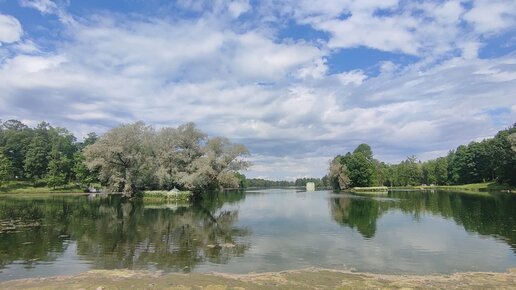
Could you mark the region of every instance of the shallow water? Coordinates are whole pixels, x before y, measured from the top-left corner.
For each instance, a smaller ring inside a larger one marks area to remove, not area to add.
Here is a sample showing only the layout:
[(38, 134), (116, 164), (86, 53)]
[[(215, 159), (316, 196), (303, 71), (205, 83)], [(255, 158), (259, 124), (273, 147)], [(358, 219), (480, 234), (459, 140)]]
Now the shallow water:
[(360, 196), (349, 194), (334, 194), (325, 191), (303, 192), (283, 189), (213, 194), (189, 206), (148, 204), (124, 201), (120, 196), (63, 196), (41, 197), (4, 196), (0, 198), (0, 280), (34, 277), (75, 274), (91, 269), (117, 269), (121, 268), (187, 272), (194, 271), (200, 272), (211, 271), (237, 273), (263, 272), (312, 267), (351, 269), (368, 272), (418, 274), (472, 271), (504, 271), (510, 267), (516, 267), (516, 196), (505, 194), (488, 195), (484, 196), (445, 192), (392, 192), (383, 196)]

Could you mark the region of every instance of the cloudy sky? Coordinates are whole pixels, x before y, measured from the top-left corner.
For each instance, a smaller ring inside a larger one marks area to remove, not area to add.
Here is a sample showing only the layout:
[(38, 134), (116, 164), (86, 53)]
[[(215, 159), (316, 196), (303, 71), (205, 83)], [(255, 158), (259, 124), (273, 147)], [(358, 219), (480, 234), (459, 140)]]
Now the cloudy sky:
[(398, 162), (411, 154), (425, 160), (439, 156), (459, 145), (491, 136), (516, 122), (516, 0), (431, 1), (377, 0), (178, 0), (174, 1), (144, 0), (0, 0), (0, 119), (19, 119), (33, 126), (43, 120), (71, 129), (79, 138), (92, 131), (101, 133), (119, 124), (141, 120), (156, 126), (173, 126), (192, 121), (212, 136), (221, 135), (246, 145), (252, 152), (253, 165), (246, 176), (279, 179), (324, 175), (330, 158), (354, 149), (357, 144), (365, 142), (372, 146), (376, 158), (389, 162)]

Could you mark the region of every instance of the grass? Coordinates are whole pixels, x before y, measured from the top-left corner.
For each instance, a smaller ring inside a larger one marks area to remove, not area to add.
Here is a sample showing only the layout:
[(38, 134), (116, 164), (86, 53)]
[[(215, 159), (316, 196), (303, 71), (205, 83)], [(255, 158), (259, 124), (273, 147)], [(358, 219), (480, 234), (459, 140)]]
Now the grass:
[(355, 187), (350, 190), (354, 192), (367, 193), (371, 193), (386, 192), (390, 189), (389, 188), (385, 186), (380, 186), (376, 187)]
[(77, 184), (69, 184), (55, 189), (51, 187), (34, 185), (35, 184), (25, 181), (9, 181), (11, 182), (2, 183), (0, 186), (0, 194), (41, 194), (64, 193), (84, 193), (84, 187)]
[(176, 192), (168, 191), (144, 191), (142, 195), (144, 201), (155, 202), (184, 202), (189, 201), (192, 195), (193, 194), (189, 191), (180, 191)]
[(447, 190), (455, 191), (478, 192), (516, 192), (516, 186), (512, 186), (505, 184), (501, 184), (494, 182), (488, 182), (484, 183), (479, 183), (460, 185), (452, 185), (430, 186), (415, 186), (397, 187), (393, 187), (389, 189), (424, 189)]

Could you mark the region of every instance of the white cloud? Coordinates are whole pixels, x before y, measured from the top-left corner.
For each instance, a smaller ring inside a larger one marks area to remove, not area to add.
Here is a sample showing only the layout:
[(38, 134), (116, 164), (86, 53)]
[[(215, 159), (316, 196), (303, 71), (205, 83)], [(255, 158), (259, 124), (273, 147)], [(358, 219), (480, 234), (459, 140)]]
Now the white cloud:
[(319, 79), (323, 78), (327, 74), (328, 70), (328, 67), (325, 60), (321, 58), (317, 58), (311, 63), (301, 68), (297, 71), (297, 76), (302, 79), (308, 78)]
[(363, 82), (367, 77), (362, 70), (354, 70), (347, 72), (341, 73), (337, 75), (342, 84), (345, 85), (351, 84), (358, 85), (362, 84)]
[(43, 13), (49, 14), (54, 13), (58, 10), (58, 7), (53, 1), (49, 0), (20, 0), (19, 2), (21, 6), (26, 7), (34, 8)]
[(241, 15), (247, 12), (251, 9), (251, 5), (250, 5), (248, 0), (238, 0), (236, 1), (231, 1), (228, 5), (228, 9), (232, 16), (236, 18), (237, 18)]
[(465, 20), (473, 24), (476, 31), (480, 34), (497, 32), (512, 26), (516, 23), (516, 2), (509, 0), (477, 0), (473, 2), (473, 8), (464, 15)]
[(475, 42), (467, 42), (463, 43), (461, 48), (462, 50), (462, 56), (465, 58), (470, 59), (474, 59), (478, 57), (478, 53), (481, 45), (479, 42), (473, 41)]
[(295, 1), (280, 1), (270, 0), (272, 7), (267, 11), (279, 11), (278, 22), (285, 17), (293, 17), (298, 23), (311, 25), (314, 29), (326, 32), (330, 34), (328, 46), (335, 49), (346, 48), (366, 47), (384, 51), (420, 56), (431, 62), (457, 54), (456, 51), (464, 49), (464, 57), (472, 57), (476, 56), (474, 44), (487, 34), (495, 34), (514, 26), (516, 19), (516, 2), (508, 0), (489, 1), (485, 0), (477, 0), (467, 4), (457, 0), (449, 1), (425, 1), (411, 2), (393, 0), (389, 1), (356, 1), (350, 0), (328, 1), (311, 1), (307, 0)]
[[(490, 136), (500, 129), (488, 113), (491, 108), (513, 108), (510, 116), (515, 117), (516, 65), (512, 56), (482, 60), (477, 58), (483, 42), (474, 35), (461, 36), (460, 22), (466, 9), (456, 1), (419, 3), (400, 11), (397, 1), (339, 1), (301, 1), (285, 14), (332, 34), (328, 43), (278, 38), (277, 31), (262, 25), (235, 28), (235, 18), (257, 8), (245, 6), (246, 2), (218, 2), (217, 14), (205, 13), (198, 19), (143, 19), (139, 17), (106, 14), (83, 17), (72, 23), (64, 22), (62, 34), (68, 37), (58, 41), (55, 51), (41, 52), (34, 40), (20, 41), (21, 25), (16, 52), (0, 63), (0, 113), (2, 119), (17, 118), (33, 122), (47, 120), (83, 135), (93, 129), (100, 133), (120, 123), (141, 120), (154, 124), (172, 126), (192, 120), (212, 135), (224, 135), (251, 148), (255, 165), (247, 175), (272, 178), (322, 176), (331, 157), (349, 151), (362, 142), (370, 143), (378, 158), (396, 162), (413, 153), (427, 159), (480, 136)], [(425, 56), (421, 62), (403, 66), (391, 59), (377, 63), (378, 76), (371, 76), (366, 68), (332, 73), (327, 59), (341, 47), (363, 46)], [(30, 1), (40, 12), (56, 14), (50, 1)], [(202, 11), (211, 1), (184, 2), (183, 8)], [(418, 9), (432, 21), (426, 22), (410, 13)], [(445, 59), (422, 66), (423, 62), (445, 54)], [(382, 16), (379, 9), (391, 11)], [(457, 49), (462, 53), (448, 55)], [(36, 6), (44, 2), (51, 6)]]
[(416, 40), (410, 31), (416, 29), (418, 23), (412, 19), (403, 17), (393, 18), (385, 18), (373, 17), (369, 14), (363, 13), (356, 13), (344, 20), (333, 19), (318, 23), (314, 25), (317, 28), (331, 33), (332, 37), (328, 44), (330, 48), (346, 48), (364, 46), (381, 50), (406, 53), (408, 54), (417, 55), (421, 45)]
[(317, 176), (322, 177), (326, 172), (329, 163), (327, 162), (333, 157), (329, 156), (308, 157), (302, 158), (298, 158), (290, 156), (275, 157), (273, 156), (266, 156), (258, 154), (253, 154), (249, 159), (253, 164), (253, 166), (249, 173), (245, 173), (248, 178), (260, 178), (274, 180), (283, 179), (290, 180), (294, 180), (298, 178), (311, 177)]
[(0, 14), (0, 45), (3, 43), (13, 43), (19, 41), (23, 34), (23, 30), (21, 25), (19, 21), (15, 17), (8, 15)]
[(39, 11), (44, 14), (52, 14), (57, 15), (60, 21), (64, 23), (69, 24), (73, 23), (74, 21), (73, 17), (68, 14), (65, 9), (51, 0), (19, 0), (20, 5), (23, 7), (27, 7), (35, 9)]

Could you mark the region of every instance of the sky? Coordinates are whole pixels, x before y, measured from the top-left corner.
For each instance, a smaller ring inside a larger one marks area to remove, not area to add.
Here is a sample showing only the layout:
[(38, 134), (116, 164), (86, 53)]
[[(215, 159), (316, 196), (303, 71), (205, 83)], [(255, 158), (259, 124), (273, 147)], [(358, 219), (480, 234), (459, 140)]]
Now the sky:
[(329, 161), (333, 156), (351, 151), (360, 143), (370, 143), (376, 158), (394, 164), (413, 154), (423, 161), (443, 155), (459, 145), (488, 138), (516, 122), (516, 0), (426, 1), (380, 0), (180, 0), (170, 1), (148, 0), (0, 0), (0, 120), (17, 119), (33, 126), (42, 121), (67, 128), (80, 138), (93, 131), (100, 134), (120, 124), (141, 120), (158, 128), (192, 122), (211, 136), (225, 136), (248, 147), (253, 165), (245, 174), (249, 177), (290, 180), (300, 177), (321, 177), (326, 173)]

